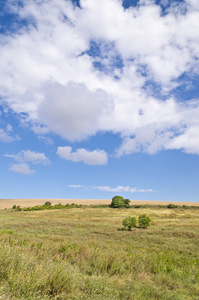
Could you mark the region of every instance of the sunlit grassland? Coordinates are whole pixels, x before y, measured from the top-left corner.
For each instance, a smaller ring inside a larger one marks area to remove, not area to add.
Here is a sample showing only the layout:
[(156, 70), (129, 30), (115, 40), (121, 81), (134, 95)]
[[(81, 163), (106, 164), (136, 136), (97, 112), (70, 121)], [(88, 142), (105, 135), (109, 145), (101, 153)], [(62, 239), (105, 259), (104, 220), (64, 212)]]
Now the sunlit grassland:
[[(75, 208), (66, 210), (34, 211), (29, 212), (5, 210), (0, 212), (0, 299), (109, 299), (195, 299), (199, 299), (199, 210), (193, 208), (187, 209), (147, 208), (116, 209), (106, 208)], [(137, 218), (144, 213), (149, 215), (152, 220), (151, 226), (147, 229), (137, 228), (131, 231), (122, 229), (122, 220), (129, 215)]]

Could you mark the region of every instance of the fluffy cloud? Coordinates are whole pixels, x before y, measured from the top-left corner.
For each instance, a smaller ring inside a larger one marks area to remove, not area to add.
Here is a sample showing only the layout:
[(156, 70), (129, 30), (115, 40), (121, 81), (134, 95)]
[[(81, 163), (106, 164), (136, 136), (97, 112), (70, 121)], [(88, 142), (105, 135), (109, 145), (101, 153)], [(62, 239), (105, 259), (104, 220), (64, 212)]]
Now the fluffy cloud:
[(98, 190), (104, 192), (113, 192), (118, 193), (122, 192), (127, 193), (127, 192), (132, 193), (140, 193), (155, 192), (151, 189), (141, 189), (135, 188), (128, 186), (119, 186), (115, 187), (105, 186), (87, 186), (87, 187), (83, 185), (68, 185), (68, 187), (73, 188), (84, 188)]
[[(118, 156), (129, 154), (133, 152), (144, 151), (152, 154), (160, 150), (169, 149), (181, 149), (188, 153), (198, 153), (199, 102), (196, 98), (191, 104), (183, 103), (180, 94), (171, 97), (170, 93), (184, 84), (183, 76), (187, 78), (192, 82), (192, 78), (199, 76), (199, 4), (197, 0), (173, 1), (169, 7), (169, 1), (164, 0), (160, 2), (164, 8), (164, 14), (160, 5), (155, 4), (155, 1), (139, 1), (137, 5), (125, 10), (122, 5), (122, 1), (116, 0), (80, 0), (80, 7), (75, 6), (71, 1), (59, 0), (42, 1), (22, 0), (20, 7), (17, 1), (7, 1), (7, 8), (18, 17), (21, 22), (19, 28), (15, 27), (13, 32), (1, 34), (0, 49), (0, 96), (3, 100), (13, 111), (19, 115), (23, 114), (23, 118), (33, 131), (40, 136), (52, 132), (69, 141), (80, 141), (99, 132), (110, 132), (119, 134), (122, 139), (122, 145), (117, 151)], [(89, 152), (84, 149), (74, 152), (68, 148), (67, 159), (93, 164), (98, 160), (100, 165), (107, 162), (106, 154)], [(0, 128), (0, 140), (11, 141), (11, 136), (4, 130)], [(96, 159), (97, 154), (101, 157)]]
[(187, 129), (185, 129), (184, 133), (174, 138), (170, 141), (168, 142), (167, 147), (169, 149), (181, 149), (185, 152), (187, 153), (198, 154), (199, 156), (199, 126), (195, 126)]
[[(160, 150), (175, 149), (180, 149), (187, 153), (198, 154), (199, 150), (198, 130), (199, 126), (198, 124), (199, 110), (198, 101), (194, 101), (185, 106), (181, 105), (172, 105), (173, 101), (167, 105), (165, 101), (165, 110), (157, 112), (159, 120), (159, 122), (153, 122), (149, 120), (148, 124), (144, 122), (144, 121), (148, 122), (146, 117), (143, 121), (143, 125), (137, 128), (133, 137), (125, 137), (121, 146), (116, 151), (116, 156), (121, 156), (142, 151), (151, 154), (153, 154)], [(168, 116), (164, 113), (169, 113)], [(154, 121), (156, 117), (154, 114)], [(167, 108), (169, 104), (170, 108)]]
[(44, 153), (34, 152), (35, 151), (25, 150), (27, 151), (22, 150), (22, 151), (15, 155), (6, 154), (3, 156), (11, 158), (12, 158), (19, 163), (17, 164), (12, 164), (9, 169), (9, 170), (17, 173), (26, 174), (34, 174), (35, 172), (34, 170), (30, 169), (29, 165), (27, 163), (37, 164), (41, 164), (45, 165), (50, 164), (50, 160), (46, 157)]
[[(91, 0), (83, 0), (81, 3), (83, 8), (80, 14), (80, 23), (82, 30), (94, 39), (104, 40), (115, 43), (119, 52), (124, 59), (133, 59), (136, 65), (140, 64), (146, 66), (149, 76), (153, 78), (162, 84), (167, 84), (171, 81), (192, 68), (196, 57), (198, 57), (198, 40), (199, 36), (198, 31), (198, 4), (187, 0), (186, 15), (182, 9), (182, 4), (175, 3), (170, 9), (166, 15), (162, 16), (161, 7), (152, 1), (140, 1), (138, 5), (125, 10), (122, 7), (120, 1), (111, 0), (107, 1), (94, 2)], [(185, 5), (183, 2), (183, 9)]]
[(49, 83), (45, 89), (44, 94), (44, 100), (39, 107), (38, 113), (39, 117), (46, 126), (56, 133), (70, 141), (81, 140), (88, 136), (95, 134), (99, 129), (102, 116), (108, 116), (112, 109), (111, 101), (104, 91), (98, 90), (94, 92), (88, 90), (88, 88), (84, 85), (70, 82), (65, 86), (58, 84)]
[(34, 170), (30, 169), (29, 165), (25, 163), (21, 163), (17, 164), (12, 164), (9, 169), (10, 171), (21, 174), (27, 175), (34, 174), (35, 172)]
[(72, 148), (68, 146), (64, 147), (58, 147), (57, 152), (58, 156), (66, 160), (70, 160), (75, 162), (79, 162), (82, 161), (86, 164), (93, 165), (104, 165), (107, 163), (108, 159), (107, 153), (105, 151), (101, 150), (87, 151), (89, 150), (83, 149), (78, 149), (74, 152), (72, 152)]

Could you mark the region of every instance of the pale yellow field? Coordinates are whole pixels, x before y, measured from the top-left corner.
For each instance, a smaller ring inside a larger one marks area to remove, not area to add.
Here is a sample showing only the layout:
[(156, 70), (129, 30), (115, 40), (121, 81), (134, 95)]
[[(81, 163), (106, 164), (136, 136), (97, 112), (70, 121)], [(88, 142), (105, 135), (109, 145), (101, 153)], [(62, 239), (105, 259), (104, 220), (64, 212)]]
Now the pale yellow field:
[[(15, 205), (19, 205), (22, 207), (26, 207), (45, 204), (44, 203), (49, 200), (52, 204), (52, 205), (60, 203), (63, 204), (71, 203), (87, 205), (111, 204), (111, 199), (0, 199), (0, 209), (11, 208)], [(170, 203), (172, 203), (176, 205), (199, 206), (199, 202), (180, 202), (158, 201), (138, 200), (131, 200), (131, 205), (142, 205), (146, 204), (157, 205), (167, 205)]]

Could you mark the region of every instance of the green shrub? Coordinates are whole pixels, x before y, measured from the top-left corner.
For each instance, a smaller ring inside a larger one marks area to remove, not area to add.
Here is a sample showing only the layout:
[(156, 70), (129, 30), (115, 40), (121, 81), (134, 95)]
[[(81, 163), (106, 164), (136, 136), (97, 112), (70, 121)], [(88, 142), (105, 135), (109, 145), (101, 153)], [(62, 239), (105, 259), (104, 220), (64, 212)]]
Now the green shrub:
[(177, 206), (173, 204), (170, 204), (166, 207), (170, 209), (177, 208)]
[(136, 225), (137, 221), (136, 221), (135, 217), (129, 217), (131, 216), (127, 217), (124, 219), (122, 223), (124, 227), (128, 228), (129, 232), (131, 229), (131, 228), (136, 227)]
[(146, 228), (150, 225), (151, 221), (150, 217), (145, 214), (141, 214), (138, 219), (138, 224), (139, 222), (140, 227), (145, 228)]
[(18, 207), (15, 205), (13, 205), (12, 209), (16, 209)]
[(16, 208), (17, 211), (32, 211), (45, 210), (62, 209), (80, 208), (82, 207), (82, 205), (74, 204), (75, 203), (63, 205), (61, 203), (53, 205), (51, 205), (51, 202), (46, 202), (46, 203), (40, 206), (36, 206), (30, 207), (20, 208), (22, 207), (18, 206)]

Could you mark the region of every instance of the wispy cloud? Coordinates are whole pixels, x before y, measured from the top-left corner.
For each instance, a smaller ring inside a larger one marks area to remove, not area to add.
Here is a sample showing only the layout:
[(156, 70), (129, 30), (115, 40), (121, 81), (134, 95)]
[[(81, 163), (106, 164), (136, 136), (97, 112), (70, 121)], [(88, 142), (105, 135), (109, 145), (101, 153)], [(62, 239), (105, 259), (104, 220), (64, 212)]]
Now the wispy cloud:
[(68, 187), (73, 188), (84, 188), (86, 186), (82, 185), (68, 185)]
[(17, 173), (26, 175), (35, 174), (35, 170), (31, 169), (30, 168), (28, 164), (24, 163), (21, 163), (17, 164), (12, 164), (9, 168), (10, 171)]
[(46, 157), (44, 153), (35, 152), (30, 150), (22, 150), (18, 154), (8, 155), (10, 154), (5, 154), (4, 156), (13, 158), (17, 161), (22, 162), (31, 162), (33, 164), (42, 164), (47, 165), (45, 164), (50, 164), (50, 160)]
[(41, 164), (46, 165), (50, 164), (50, 160), (46, 157), (44, 153), (35, 152), (30, 150), (23, 150), (16, 154), (5, 154), (4, 156), (9, 158), (13, 158), (16, 161), (20, 163), (16, 164), (12, 164), (9, 169), (9, 170), (17, 173), (26, 174), (34, 174), (35, 172), (34, 170), (30, 169), (29, 165), (26, 163), (30, 163), (34, 165), (37, 164)]
[(156, 192), (152, 189), (140, 189), (128, 186), (119, 186), (115, 187), (105, 186), (93, 186), (75, 185), (68, 185), (68, 187), (73, 188), (81, 188), (89, 190), (98, 190), (104, 192), (113, 192), (117, 193), (121, 192), (126, 193), (143, 193)]
[(2, 142), (9, 143), (15, 141), (20, 140), (19, 136), (15, 136), (11, 135), (12, 133), (12, 127), (9, 123), (6, 128), (7, 129), (4, 129), (0, 128), (0, 142)]
[(38, 136), (39, 140), (45, 142), (43, 143), (49, 144), (49, 145), (54, 143), (52, 139), (49, 137), (42, 136)]

